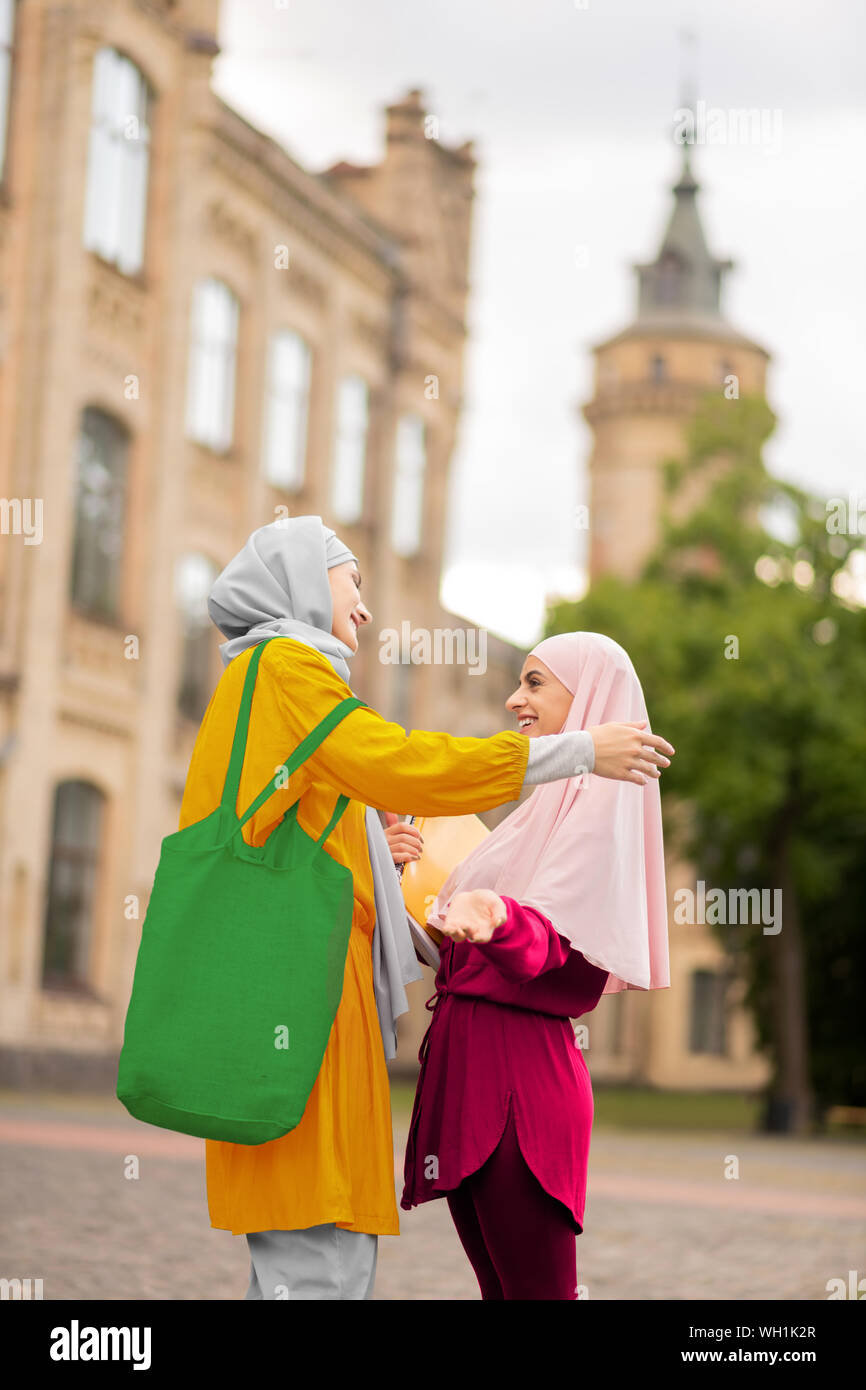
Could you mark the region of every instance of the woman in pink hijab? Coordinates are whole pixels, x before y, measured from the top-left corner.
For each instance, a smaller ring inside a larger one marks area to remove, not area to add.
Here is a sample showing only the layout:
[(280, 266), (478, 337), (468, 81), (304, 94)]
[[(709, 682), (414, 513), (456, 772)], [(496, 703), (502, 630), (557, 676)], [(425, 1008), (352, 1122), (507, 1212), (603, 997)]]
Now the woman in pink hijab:
[[(445, 1195), (461, 1242), (474, 1268), (483, 1299), (576, 1299), (576, 1235), (582, 1233), (593, 1103), (589, 1073), (570, 1021), (593, 1011), (602, 993), (665, 988), (670, 985), (659, 773), (614, 782), (589, 772), (539, 787), (449, 875), (427, 919), (444, 934), (431, 1022), (419, 1052), (421, 1065), (405, 1158), (403, 1210)], [(525, 658), (519, 689), (505, 703), (529, 737), (598, 726), (608, 721), (649, 723), (641, 686), (627, 653), (613, 640), (598, 633), (580, 632), (545, 638)]]

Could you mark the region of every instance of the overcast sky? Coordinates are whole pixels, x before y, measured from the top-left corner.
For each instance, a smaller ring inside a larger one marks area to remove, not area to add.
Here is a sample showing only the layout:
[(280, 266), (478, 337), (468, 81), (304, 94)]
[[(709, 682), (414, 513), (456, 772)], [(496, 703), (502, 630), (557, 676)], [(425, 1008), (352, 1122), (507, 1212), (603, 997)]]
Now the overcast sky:
[(629, 323), (636, 307), (632, 262), (654, 258), (669, 211), (678, 158), (670, 137), (683, 74), (682, 28), (693, 31), (694, 95), (709, 108), (755, 108), (767, 114), (764, 141), (705, 143), (692, 150), (704, 226), (712, 254), (733, 259), (724, 307), (730, 320), (771, 352), (768, 398), (780, 421), (764, 457), (771, 470), (829, 496), (866, 491), (866, 346), (864, 342), (866, 212), (866, 7), (857, 0), (706, 0), (690, 4), (665, 0), (445, 0), (223, 0), (214, 85), (222, 97), (316, 172), (343, 158), (366, 165), (382, 159), (385, 105), (418, 86), (447, 146), (474, 139), (477, 169), (464, 413), (454, 471), (443, 602), (463, 616), (528, 647), (539, 637), (545, 590), (579, 591), (582, 583), (585, 535), (574, 527), (575, 506), (588, 498), (586, 465), (592, 437), (578, 410), (591, 394), (591, 346)]

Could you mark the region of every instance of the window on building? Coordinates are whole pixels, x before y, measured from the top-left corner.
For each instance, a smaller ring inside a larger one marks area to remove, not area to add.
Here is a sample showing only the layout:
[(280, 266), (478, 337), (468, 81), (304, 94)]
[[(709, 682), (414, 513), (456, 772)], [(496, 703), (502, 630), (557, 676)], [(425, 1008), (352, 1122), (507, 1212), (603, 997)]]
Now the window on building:
[(6, 174), (13, 60), (13, 47), (15, 24), (15, 0), (0, 0), (0, 183)]
[(199, 723), (213, 693), (214, 628), (207, 609), (207, 599), (219, 572), (218, 567), (204, 554), (191, 552), (180, 558), (175, 573), (175, 594), (181, 616), (183, 646), (177, 700), (178, 709), (186, 717)]
[(312, 355), (309, 346), (299, 334), (288, 329), (273, 333), (269, 342), (266, 387), (264, 439), (262, 467), (265, 478), (276, 486), (287, 489), (298, 489), (304, 486)]
[(690, 1052), (725, 1056), (727, 1046), (725, 1005), (727, 990), (727, 978), (724, 974), (705, 970), (696, 970), (691, 977)]
[(46, 988), (63, 987), (81, 989), (89, 986), (89, 962), (94, 925), (102, 833), (104, 796), (98, 788), (86, 781), (70, 780), (59, 784), (55, 789), (52, 835), (48, 867), (48, 891), (44, 927), (42, 985)]
[(656, 278), (656, 299), (658, 304), (676, 304), (680, 298), (681, 285), (683, 280), (683, 267), (678, 256), (671, 253), (666, 253), (658, 264)]
[(342, 378), (338, 389), (335, 451), (331, 508), (337, 520), (345, 522), (356, 522), (362, 515), (364, 473), (369, 415), (369, 390), (363, 378), (353, 375)]
[(667, 365), (664, 357), (657, 354), (652, 357), (650, 363), (650, 378), (655, 383), (661, 383), (667, 381)]
[(187, 392), (186, 430), (189, 437), (216, 451), (226, 451), (233, 441), (234, 406), (239, 308), (237, 299), (227, 285), (210, 276), (197, 282), (193, 291), (190, 353)]
[(149, 117), (152, 96), (144, 75), (126, 56), (107, 46), (96, 52), (93, 71), (90, 132), (86, 180), (84, 245), (128, 275), (142, 268), (145, 231), (150, 140)]
[(391, 536), (391, 544), (397, 554), (408, 557), (420, 550), (426, 456), (425, 424), (419, 416), (409, 414), (401, 417), (397, 425), (395, 478)]
[(78, 440), (75, 509), (75, 532), (73, 544), (70, 597), (75, 606), (96, 617), (110, 619), (117, 616), (120, 606), (125, 510), (128, 440), (127, 432), (119, 422), (94, 407), (84, 409)]

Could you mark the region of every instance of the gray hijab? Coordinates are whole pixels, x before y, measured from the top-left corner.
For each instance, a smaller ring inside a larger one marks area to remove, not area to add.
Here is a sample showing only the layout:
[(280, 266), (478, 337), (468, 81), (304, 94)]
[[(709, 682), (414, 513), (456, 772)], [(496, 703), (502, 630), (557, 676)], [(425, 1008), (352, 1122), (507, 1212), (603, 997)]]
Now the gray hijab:
[[(272, 636), (287, 636), (320, 650), (348, 686), (351, 648), (332, 634), (333, 610), (327, 569), (357, 558), (317, 516), (283, 518), (256, 529), (218, 577), (207, 600), (210, 617), (228, 640), (219, 647), (225, 665), (242, 651)], [(404, 985), (423, 976), (411, 940), (403, 894), (378, 810), (366, 807), (367, 842), (373, 875), (376, 920), (372, 944), (374, 990), (386, 1059), (396, 1056), (396, 1019), (410, 1009)]]

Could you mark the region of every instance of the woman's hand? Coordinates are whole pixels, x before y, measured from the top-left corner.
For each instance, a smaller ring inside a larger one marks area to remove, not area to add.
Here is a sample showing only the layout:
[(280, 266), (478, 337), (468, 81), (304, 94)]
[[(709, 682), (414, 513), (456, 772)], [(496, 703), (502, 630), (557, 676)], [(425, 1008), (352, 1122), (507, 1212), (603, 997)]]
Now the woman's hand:
[(648, 720), (621, 723), (612, 722), (590, 728), (595, 750), (594, 773), (599, 776), (645, 785), (648, 776), (655, 778), (660, 776), (659, 768), (670, 766), (670, 756), (675, 753), (674, 747), (658, 735), (641, 732)]
[(417, 827), (399, 819), (396, 813), (384, 812), (388, 823), (384, 830), (391, 854), (396, 865), (412, 860), (417, 860), (420, 856), (423, 845), (423, 840)]
[(457, 893), (450, 901), (444, 922), (438, 926), (442, 933), (456, 941), (486, 942), (490, 940), (496, 927), (506, 920), (507, 906), (501, 897), (491, 890), (477, 889), (471, 891)]

